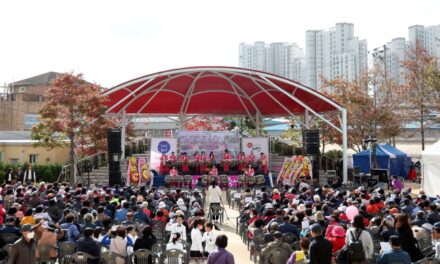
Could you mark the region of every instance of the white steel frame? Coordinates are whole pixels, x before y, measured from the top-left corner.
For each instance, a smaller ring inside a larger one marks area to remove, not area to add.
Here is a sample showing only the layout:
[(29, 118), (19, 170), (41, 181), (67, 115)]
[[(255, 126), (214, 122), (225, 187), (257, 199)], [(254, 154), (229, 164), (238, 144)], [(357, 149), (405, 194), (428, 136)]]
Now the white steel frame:
[[(106, 111), (106, 116), (117, 116), (124, 119), (122, 122), (123, 126), (122, 134), (125, 135), (126, 118), (145, 116), (142, 112), (154, 98), (158, 94), (163, 91), (172, 92), (183, 97), (183, 101), (180, 110), (180, 114), (174, 114), (174, 116), (178, 115), (181, 122), (186, 121), (188, 107), (190, 103), (192, 95), (201, 93), (218, 92), (235, 94), (241, 105), (251, 120), (259, 127), (259, 118), (269, 116), (263, 116), (257, 105), (252, 100), (255, 95), (264, 93), (280, 106), (290, 116), (295, 115), (284, 105), (273, 96), (269, 91), (275, 91), (280, 92), (304, 108), (305, 123), (308, 128), (308, 115), (312, 114), (322, 120), (342, 134), (343, 160), (343, 181), (345, 184), (348, 180), (347, 167), (348, 144), (347, 127), (347, 114), (346, 109), (325, 96), (314, 90), (303, 85), (278, 76), (262, 72), (239, 68), (225, 67), (192, 67), (167, 71), (149, 75), (130, 81), (115, 87), (103, 93), (103, 96), (107, 96), (119, 90), (125, 90), (130, 93)], [(336, 124), (311, 108), (308, 104), (295, 96), (295, 92), (300, 89), (322, 100), (331, 105), (341, 113), (338, 116), (339, 124)], [(232, 91), (220, 90), (209, 90), (194, 93), (194, 88), (197, 81), (208, 76), (213, 76), (221, 78), (227, 81), (231, 85)], [(186, 93), (184, 94), (165, 88), (171, 79), (184, 76), (193, 78)], [(233, 80), (234, 76), (239, 76), (251, 79), (255, 86), (261, 90), (253, 95), (248, 95), (238, 83)], [(126, 108), (140, 96), (149, 93), (154, 94), (147, 100), (136, 114), (126, 113)], [(272, 80), (283, 82), (295, 87), (294, 91), (290, 93), (278, 86)], [(168, 77), (156, 83), (145, 90), (139, 93), (139, 91), (153, 80), (162, 76)], [(252, 115), (250, 110), (242, 100), (247, 99), (255, 110), (257, 115)], [(122, 103), (128, 100), (122, 108), (116, 113), (112, 113), (113, 109)], [(133, 91), (126, 87), (140, 82), (144, 82)], [(148, 116), (171, 116), (171, 114), (148, 114)], [(124, 136), (121, 141), (123, 149), (125, 144)], [(262, 84), (271, 88), (264, 88)], [(226, 77), (225, 73), (232, 74)]]

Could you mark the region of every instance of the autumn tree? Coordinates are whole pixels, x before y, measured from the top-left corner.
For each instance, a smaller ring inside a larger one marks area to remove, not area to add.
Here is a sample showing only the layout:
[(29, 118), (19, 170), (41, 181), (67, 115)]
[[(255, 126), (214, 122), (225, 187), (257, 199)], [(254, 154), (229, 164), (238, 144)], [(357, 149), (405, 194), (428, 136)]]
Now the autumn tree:
[[(372, 70), (363, 74), (358, 80), (350, 81), (342, 79), (328, 80), (324, 80), (324, 93), (347, 109), (349, 147), (358, 152), (366, 149), (367, 145), (364, 140), (370, 136), (374, 136), (383, 142), (391, 136), (400, 133), (401, 124), (398, 111), (396, 111), (395, 101), (382, 99), (387, 94), (394, 94), (393, 86), (383, 80), (378, 69), (373, 68)], [(325, 131), (330, 140), (338, 142), (341, 140), (336, 133)], [(331, 129), (324, 126), (325, 130)], [(377, 92), (382, 90), (382, 93)]]
[(401, 108), (406, 114), (408, 121), (417, 121), (420, 125), (420, 131), (422, 150), (425, 148), (425, 131), (426, 127), (434, 123), (438, 122), (438, 113), (440, 110), (440, 74), (438, 58), (429, 54), (426, 49), (422, 47), (421, 43), (417, 42), (414, 48), (411, 49), (407, 55), (408, 59), (403, 62), (404, 72), (404, 77), (407, 83), (402, 88), (402, 106)]
[(38, 141), (37, 145), (50, 149), (69, 146), (70, 150), (69, 160), (70, 166), (70, 182), (74, 182), (75, 154), (75, 147), (84, 148), (86, 145), (93, 153), (106, 148), (106, 133), (109, 122), (103, 118), (106, 109), (104, 103), (106, 99), (100, 96), (101, 91), (99, 86), (85, 81), (82, 74), (62, 74), (51, 83), (46, 93), (46, 102), (40, 112), (40, 122), (32, 128), (32, 138)]

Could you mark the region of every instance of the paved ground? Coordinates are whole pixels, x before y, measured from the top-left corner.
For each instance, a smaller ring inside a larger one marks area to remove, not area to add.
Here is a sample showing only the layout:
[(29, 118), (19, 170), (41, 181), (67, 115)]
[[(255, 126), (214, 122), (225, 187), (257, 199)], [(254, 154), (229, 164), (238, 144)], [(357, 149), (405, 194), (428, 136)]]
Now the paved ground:
[[(225, 215), (225, 218), (222, 226), (220, 226), (221, 231), (217, 231), (217, 233), (223, 234), (227, 235), (228, 239), (228, 243), (227, 250), (231, 252), (234, 256), (235, 263), (240, 264), (250, 264), (255, 262), (250, 261), (249, 254), (250, 254), (248, 250), (246, 245), (242, 242), (241, 238), (235, 233), (236, 227), (236, 218), (239, 214), (238, 210), (230, 209), (229, 210), (229, 206), (226, 202), (226, 195), (223, 190), (223, 199), (226, 210), (226, 213), (229, 218), (229, 221)], [(206, 206), (209, 205), (209, 194), (206, 197)]]

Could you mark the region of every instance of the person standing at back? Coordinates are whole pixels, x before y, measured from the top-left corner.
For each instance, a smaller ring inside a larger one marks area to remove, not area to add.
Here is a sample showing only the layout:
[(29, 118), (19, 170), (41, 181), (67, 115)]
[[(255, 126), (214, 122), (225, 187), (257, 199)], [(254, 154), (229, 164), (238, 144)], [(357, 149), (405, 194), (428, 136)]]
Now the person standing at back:
[(419, 249), (417, 245), (417, 241), (414, 236), (413, 232), (410, 226), (409, 221), (408, 215), (404, 214), (398, 214), (396, 217), (396, 224), (395, 224), (397, 236), (399, 237), (401, 244), (402, 250), (407, 252), (411, 257), (411, 262), (415, 262), (423, 258), (423, 256)]
[(322, 227), (318, 224), (313, 224), (310, 229), (311, 235), (313, 239), (310, 245), (309, 253), (310, 259), (309, 264), (331, 264), (332, 260), (332, 246), (331, 242), (326, 239), (323, 235)]
[(352, 227), (347, 230), (346, 235), (346, 244), (348, 247), (349, 253), (347, 257), (350, 263), (362, 263), (367, 260), (371, 259), (374, 253), (374, 246), (372, 238), (369, 232), (366, 229), (365, 231), (364, 218), (362, 215), (358, 214), (354, 218), (352, 222)]
[(216, 245), (218, 249), (211, 252), (208, 257), (207, 262), (207, 264), (235, 264), (234, 256), (228, 251), (224, 248), (226, 248), (228, 244), (228, 240), (227, 236), (222, 234), (217, 236), (215, 244)]
[[(217, 186), (217, 182), (215, 180), (211, 182), (211, 186), (208, 188), (208, 192), (210, 197), (210, 208), (211, 208), (216, 205), (220, 206), (221, 200), (221, 190), (219, 186)], [(216, 218), (218, 217), (214, 216), (214, 220), (218, 220)]]

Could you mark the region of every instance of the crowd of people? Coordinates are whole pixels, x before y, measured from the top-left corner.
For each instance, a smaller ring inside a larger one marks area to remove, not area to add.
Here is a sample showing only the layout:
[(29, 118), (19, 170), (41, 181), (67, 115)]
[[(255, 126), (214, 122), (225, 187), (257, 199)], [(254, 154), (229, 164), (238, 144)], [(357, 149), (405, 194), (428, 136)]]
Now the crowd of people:
[[(181, 259), (179, 263), (187, 263), (188, 259), (205, 259), (209, 263), (234, 263), (233, 255), (225, 250), (228, 240), (226, 236), (216, 232), (217, 223), (210, 222), (205, 215), (204, 206), (204, 193), (196, 190), (187, 191), (178, 189), (174, 190), (167, 190), (145, 187), (91, 186), (87, 188), (80, 184), (73, 185), (54, 183), (44, 183), (23, 185), (19, 182), (13, 185), (5, 183), (1, 186), (0, 215), (0, 258), (10, 264), (36, 263), (43, 253), (39, 251), (40, 245), (50, 245), (50, 258), (67, 260), (62, 253), (63, 244), (70, 243), (78, 251), (89, 255), (88, 263), (101, 263), (102, 255), (110, 252), (118, 264), (128, 263), (129, 256), (142, 248), (152, 252), (149, 263), (164, 261), (167, 251), (176, 250), (183, 250), (186, 257)], [(222, 191), (214, 184), (210, 189), (213, 204), (218, 203)]]
[(245, 234), (244, 240), (250, 242), (252, 257), (270, 258), (272, 248), (284, 248), (287, 263), (347, 263), (412, 263), (430, 258), (440, 261), (440, 198), (427, 197), (421, 189), (420, 194), (414, 198), (410, 189), (405, 189), (397, 183), (398, 179), (394, 177), (392, 189), (375, 188), (369, 189), (361, 185), (354, 187), (321, 185), (309, 178), (297, 180), (295, 186), (281, 186), (270, 191), (264, 187), (254, 193), (250, 188), (244, 190), (237, 200), (242, 205), (239, 220), (241, 234)]
[[(52, 245), (50, 256), (55, 259), (63, 257), (60, 248), (62, 243), (73, 243), (77, 252), (83, 252), (92, 256), (88, 263), (97, 263), (103, 252), (112, 252), (118, 264), (127, 263), (128, 257), (138, 250), (145, 249), (153, 252), (150, 262), (163, 260), (167, 251), (182, 250), (186, 257), (179, 261), (186, 264), (188, 260), (204, 260), (211, 264), (234, 263), (234, 256), (226, 250), (228, 238), (216, 231), (219, 218), (206, 216), (205, 207), (223, 206), (222, 200), (223, 192), (214, 181), (206, 191), (207, 202), (205, 199), (205, 190), (168, 190), (139, 186), (91, 186), (87, 188), (81, 184), (72, 185), (56, 183), (22, 184), (19, 180), (13, 184), (4, 183), (1, 187), (0, 220), (0, 259), (6, 259), (10, 264), (35, 263), (39, 256), (38, 245)], [(440, 260), (440, 199), (429, 197), (422, 192), (416, 197), (408, 190), (399, 185), (390, 190), (380, 188), (370, 189), (363, 186), (352, 187), (337, 185), (323, 185), (307, 177), (296, 181), (293, 186), (280, 186), (274, 189), (266, 187), (257, 190), (251, 187), (240, 190), (229, 190), (229, 197), (240, 205), (239, 229), (250, 244), (251, 256), (271, 262), (271, 255), (276, 251), (284, 251), (286, 263), (380, 263), (412, 263), (428, 257)], [(4, 234), (15, 234), (14, 241), (6, 240)]]

